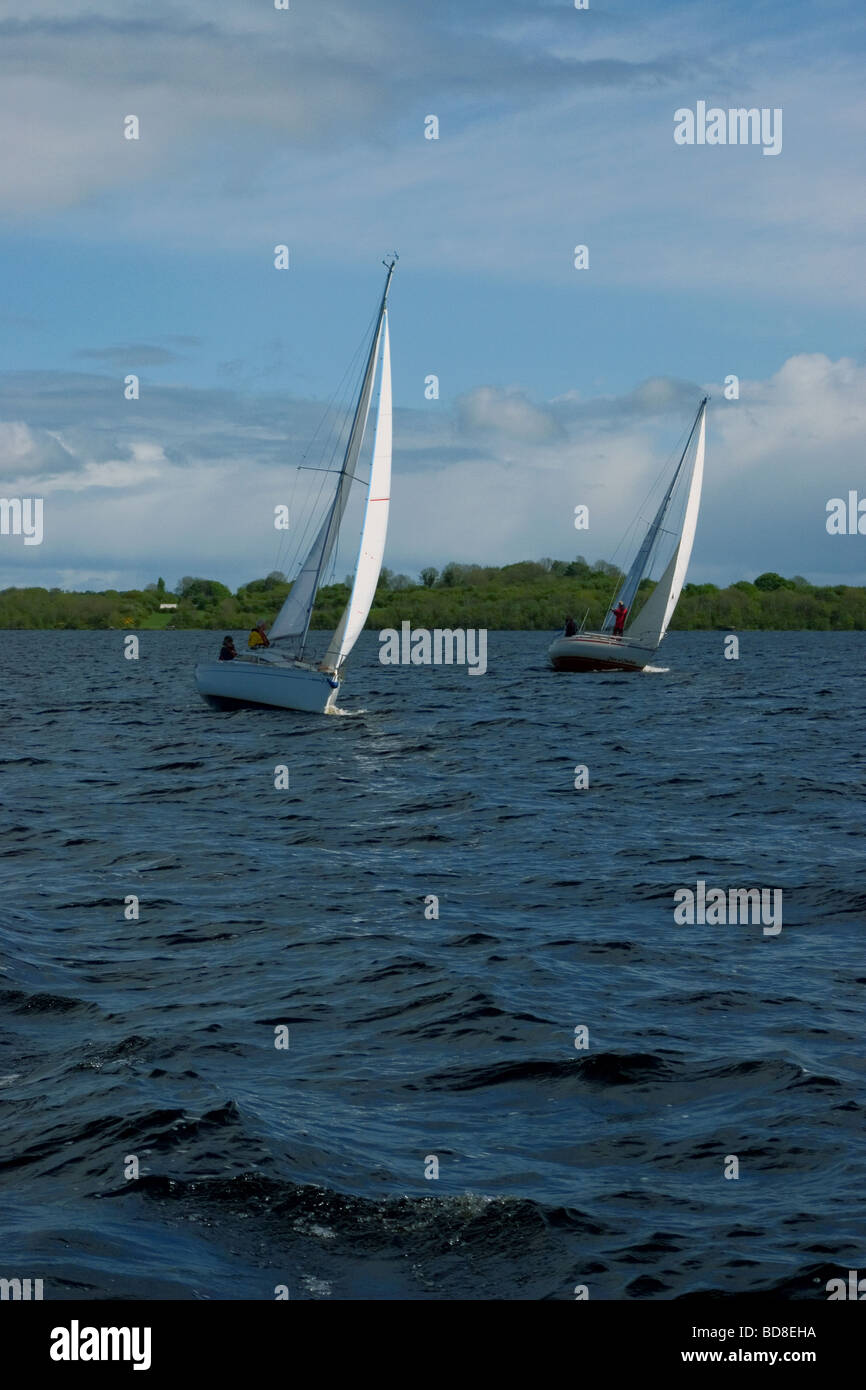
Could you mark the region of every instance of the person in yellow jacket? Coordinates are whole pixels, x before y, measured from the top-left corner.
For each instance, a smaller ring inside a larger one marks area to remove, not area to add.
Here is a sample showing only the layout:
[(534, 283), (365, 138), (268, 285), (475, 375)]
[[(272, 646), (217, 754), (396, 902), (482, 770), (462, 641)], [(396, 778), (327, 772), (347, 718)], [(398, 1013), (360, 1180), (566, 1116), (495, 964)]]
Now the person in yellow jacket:
[(262, 622), (253, 627), (249, 634), (248, 647), (252, 649), (262, 646), (268, 647), (270, 644), (265, 631), (265, 624)]

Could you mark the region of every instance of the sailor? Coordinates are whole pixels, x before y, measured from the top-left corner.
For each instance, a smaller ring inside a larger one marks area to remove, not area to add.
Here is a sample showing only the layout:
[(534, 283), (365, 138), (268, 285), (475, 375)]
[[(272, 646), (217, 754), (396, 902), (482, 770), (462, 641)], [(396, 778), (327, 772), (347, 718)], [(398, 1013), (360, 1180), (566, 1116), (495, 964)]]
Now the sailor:
[(576, 635), (578, 630), (575, 620), (573, 616), (569, 616), (566, 620), (564, 634), (567, 638)]
[(233, 640), (231, 636), (226, 636), (223, 641), (219, 656), (219, 661), (229, 661), (235, 659), (238, 654), (235, 648)]
[(623, 635), (623, 631), (628, 609), (621, 600), (614, 610), (614, 635), (621, 638)]
[(260, 646), (269, 647), (270, 643), (267, 637), (264, 622), (259, 622), (250, 632), (248, 642), (248, 647), (252, 649)]

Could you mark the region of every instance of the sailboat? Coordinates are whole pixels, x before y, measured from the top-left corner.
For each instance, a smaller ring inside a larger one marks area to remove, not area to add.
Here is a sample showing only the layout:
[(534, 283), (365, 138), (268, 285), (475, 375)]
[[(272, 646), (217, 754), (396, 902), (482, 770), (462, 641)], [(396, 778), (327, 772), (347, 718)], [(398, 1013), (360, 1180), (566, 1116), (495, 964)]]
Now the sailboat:
[[(195, 666), (196, 689), (212, 704), (253, 704), (310, 712), (326, 712), (333, 707), (339, 691), (342, 668), (364, 626), (374, 598), (385, 547), (389, 507), (392, 445), (392, 397), (387, 300), (397, 256), (385, 261), (387, 275), (342, 464), (336, 479), (335, 493), (311, 547), (268, 634), (269, 646), (256, 648), (230, 661), (213, 661)], [(353, 483), (367, 427), (377, 370), (379, 365), (379, 393), (371, 467), (359, 549), (350, 596), (323, 658), (318, 664), (304, 659), (315, 598), (335, 549)]]
[[(666, 633), (684, 584), (697, 524), (702, 484), (705, 447), (705, 421), (708, 396), (701, 403), (673, 476), (627, 574), (611, 602), (600, 631), (579, 631), (574, 635), (556, 637), (549, 650), (550, 663), (558, 670), (577, 671), (604, 671), (641, 670), (650, 663)], [(684, 491), (686, 500), (672, 554), (655, 588), (620, 636), (615, 633), (615, 609), (620, 603), (630, 612), (642, 581), (649, 576), (664, 536), (669, 538), (671, 533), (665, 526), (675, 493), (681, 498)]]

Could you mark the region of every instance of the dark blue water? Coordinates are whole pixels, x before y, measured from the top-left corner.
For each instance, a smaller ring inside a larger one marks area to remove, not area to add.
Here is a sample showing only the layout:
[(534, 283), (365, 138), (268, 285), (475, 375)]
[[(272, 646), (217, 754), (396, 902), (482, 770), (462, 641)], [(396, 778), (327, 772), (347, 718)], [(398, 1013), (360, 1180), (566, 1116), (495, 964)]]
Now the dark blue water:
[[(866, 634), (743, 634), (740, 661), (723, 660), (723, 633), (671, 634), (654, 673), (562, 675), (545, 669), (546, 633), (490, 634), (489, 672), (379, 666), (375, 633), (363, 634), (335, 718), (256, 709), (216, 714), (194, 692), (192, 665), (217, 649), (222, 633), (144, 634), (138, 663), (122, 659), (123, 633), (3, 633), (2, 855), (0, 1276), (43, 1277), (46, 1298), (272, 1298), (279, 1283), (295, 1298), (569, 1298), (581, 1282), (594, 1298), (672, 1298), (708, 1290), (824, 1298), (827, 1277), (866, 1266), (863, 1031), (864, 939), (863, 797)], [(676, 926), (673, 893), (701, 878), (711, 886), (782, 888), (784, 929), (771, 938), (757, 924)], [(124, 898), (139, 896), (140, 920), (124, 920)], [(276, 765), (289, 766), (290, 790), (274, 790)], [(439, 920), (424, 919), (425, 896), (439, 896)], [(589, 789), (574, 789), (575, 765), (589, 767)], [(576, 1026), (589, 1027), (589, 1050), (574, 1049)], [(289, 1026), (289, 1050), (274, 1048), (277, 1026)], [(725, 1179), (726, 1155), (739, 1158), (739, 1178)]]

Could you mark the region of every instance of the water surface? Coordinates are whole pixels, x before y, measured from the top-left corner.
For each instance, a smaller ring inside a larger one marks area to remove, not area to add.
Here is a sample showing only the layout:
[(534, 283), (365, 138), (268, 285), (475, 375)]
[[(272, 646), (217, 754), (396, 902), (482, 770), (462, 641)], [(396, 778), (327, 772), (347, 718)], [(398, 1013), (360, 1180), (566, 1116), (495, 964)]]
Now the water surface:
[[(380, 666), (376, 634), (363, 634), (334, 718), (265, 710), (211, 711), (192, 686), (193, 663), (217, 652), (222, 633), (142, 633), (140, 661), (124, 661), (119, 632), (6, 633), (2, 790), (0, 1275), (43, 1277), (46, 1298), (270, 1299), (282, 1283), (294, 1298), (561, 1299), (585, 1282), (593, 1298), (672, 1298), (707, 1290), (823, 1297), (827, 1278), (864, 1263), (863, 852), (864, 633), (745, 633), (739, 661), (723, 660), (723, 633), (672, 633), (653, 672), (576, 675), (546, 669), (546, 633), (490, 634), (486, 676), (459, 669)], [(673, 893), (701, 879), (713, 886), (782, 888), (785, 925), (776, 938), (755, 925), (675, 926)], [(289, 790), (274, 789), (276, 766), (289, 767)], [(726, 1155), (739, 1158), (739, 1179), (724, 1179)], [(589, 1027), (589, 1049), (574, 1049), (577, 1026)], [(576, 766), (588, 768), (589, 788), (574, 789)], [(289, 1049), (274, 1047), (278, 1026), (289, 1027)], [(131, 894), (140, 900), (138, 921), (123, 915)]]

